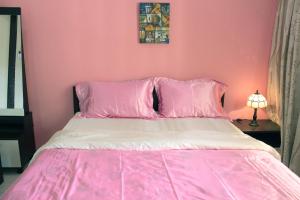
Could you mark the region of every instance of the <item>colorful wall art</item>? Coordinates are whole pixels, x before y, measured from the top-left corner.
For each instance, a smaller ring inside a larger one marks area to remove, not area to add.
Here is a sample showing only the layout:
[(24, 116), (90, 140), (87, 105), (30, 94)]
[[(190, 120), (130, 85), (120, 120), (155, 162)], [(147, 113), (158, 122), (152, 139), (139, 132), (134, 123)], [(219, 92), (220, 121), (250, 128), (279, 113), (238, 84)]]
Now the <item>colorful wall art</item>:
[(139, 6), (139, 39), (140, 43), (161, 43), (168, 44), (169, 42), (169, 31), (170, 9), (170, 4), (168, 3), (140, 3)]

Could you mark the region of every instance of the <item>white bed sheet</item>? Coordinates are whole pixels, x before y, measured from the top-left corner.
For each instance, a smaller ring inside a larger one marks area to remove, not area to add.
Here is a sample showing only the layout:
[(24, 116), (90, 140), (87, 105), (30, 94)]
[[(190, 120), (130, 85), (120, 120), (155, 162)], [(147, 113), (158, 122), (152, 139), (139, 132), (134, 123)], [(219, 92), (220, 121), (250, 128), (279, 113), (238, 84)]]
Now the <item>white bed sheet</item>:
[(37, 153), (44, 149), (55, 148), (99, 149), (145, 150), (178, 149), (229, 149), (252, 150), (260, 150), (269, 152), (279, 160), (280, 156), (276, 150), (270, 146), (243, 133), (228, 120), (224, 119), (204, 118), (184, 118), (168, 119), (148, 120), (142, 119), (96, 118), (79, 118), (75, 116), (67, 124), (62, 130), (53, 135), (49, 141), (39, 149)]

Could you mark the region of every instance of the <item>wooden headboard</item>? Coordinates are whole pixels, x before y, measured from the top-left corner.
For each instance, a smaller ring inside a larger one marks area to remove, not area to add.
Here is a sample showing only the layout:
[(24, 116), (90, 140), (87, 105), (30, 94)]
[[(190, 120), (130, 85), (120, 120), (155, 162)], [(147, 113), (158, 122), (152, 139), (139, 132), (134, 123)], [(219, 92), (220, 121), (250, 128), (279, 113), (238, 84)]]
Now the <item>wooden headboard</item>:
[[(79, 102), (78, 98), (76, 94), (75, 85), (73, 88), (73, 103), (74, 113), (79, 112), (80, 112)], [(154, 89), (152, 94), (153, 96), (153, 107), (155, 111), (158, 111), (159, 103), (157, 94), (155, 89)], [(224, 106), (224, 104), (225, 94), (221, 97), (221, 102), (223, 108)]]

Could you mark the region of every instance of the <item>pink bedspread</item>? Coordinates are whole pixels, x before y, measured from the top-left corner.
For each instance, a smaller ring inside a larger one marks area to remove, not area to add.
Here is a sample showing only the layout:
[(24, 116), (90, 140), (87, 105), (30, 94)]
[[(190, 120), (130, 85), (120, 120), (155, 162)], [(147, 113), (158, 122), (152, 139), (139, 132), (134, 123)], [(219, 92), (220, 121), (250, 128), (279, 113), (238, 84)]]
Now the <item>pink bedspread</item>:
[(300, 179), (267, 152), (243, 150), (174, 150), (150, 151), (92, 150), (50, 149), (42, 152), (38, 157), (9, 190), (4, 194), (3, 199), (20, 200), (96, 200), (173, 200), (191, 200), (195, 199), (216, 200), (229, 199), (242, 200), (246, 199), (253, 200), (300, 199)]

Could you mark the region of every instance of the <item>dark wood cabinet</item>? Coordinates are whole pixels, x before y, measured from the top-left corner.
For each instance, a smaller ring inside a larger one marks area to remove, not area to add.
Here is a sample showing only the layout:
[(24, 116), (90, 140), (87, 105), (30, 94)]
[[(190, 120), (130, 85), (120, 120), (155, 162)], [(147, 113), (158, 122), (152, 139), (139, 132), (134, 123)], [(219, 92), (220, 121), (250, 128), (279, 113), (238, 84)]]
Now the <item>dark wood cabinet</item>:
[(26, 165), (32, 157), (35, 151), (35, 147), (33, 127), (32, 117), (32, 113), (28, 112), (23, 116), (0, 116), (0, 149), (1, 155), (2, 167), (7, 168), (15, 168), (22, 171)]
[(35, 151), (35, 146), (33, 128), (32, 114), (29, 109), (26, 79), (24, 53), (22, 35), (22, 31), (21, 8), (15, 7), (0, 7), (0, 28), (3, 33), (0, 38), (0, 44), (1, 53), (0, 60), (1, 64), (0, 83), (0, 150), (2, 165), (5, 168), (16, 168), (22, 171), (33, 155)]
[(251, 120), (241, 119), (243, 120), (237, 120), (233, 121), (233, 124), (238, 127), (241, 131), (256, 139), (264, 142), (267, 144), (276, 148), (280, 147), (281, 142), (280, 127), (280, 126), (270, 120), (258, 120), (258, 122), (259, 126), (257, 127), (250, 126), (249, 124)]
[(0, 156), (0, 184), (2, 184), (4, 180), (3, 177), (3, 171), (1, 161), (1, 154)]

